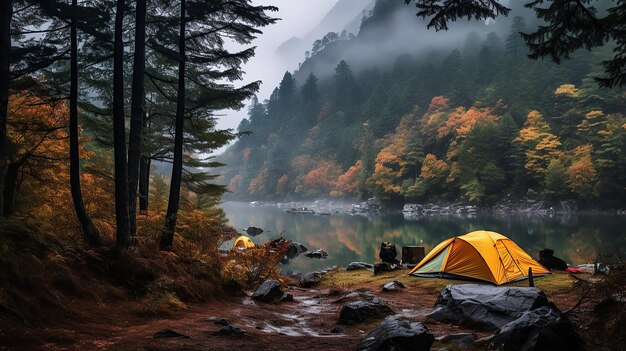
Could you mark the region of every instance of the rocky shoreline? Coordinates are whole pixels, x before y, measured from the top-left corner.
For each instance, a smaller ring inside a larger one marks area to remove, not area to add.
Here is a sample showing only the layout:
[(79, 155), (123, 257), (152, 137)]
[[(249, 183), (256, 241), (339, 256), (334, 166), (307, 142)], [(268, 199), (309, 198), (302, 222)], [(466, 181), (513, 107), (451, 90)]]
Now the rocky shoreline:
[(530, 197), (520, 200), (505, 200), (490, 206), (482, 206), (460, 202), (452, 203), (438, 202), (416, 203), (406, 203), (401, 208), (387, 204), (377, 198), (371, 198), (366, 201), (355, 203), (349, 203), (330, 200), (319, 200), (307, 202), (283, 202), (255, 201), (249, 202), (249, 206), (256, 207), (272, 206), (283, 209), (285, 213), (296, 215), (314, 215), (327, 216), (340, 214), (365, 215), (395, 213), (402, 213), (408, 220), (425, 216), (454, 216), (471, 218), (480, 215), (522, 215), (545, 216), (583, 214), (626, 215), (626, 209), (580, 208), (575, 200), (564, 200), (557, 203), (550, 203)]

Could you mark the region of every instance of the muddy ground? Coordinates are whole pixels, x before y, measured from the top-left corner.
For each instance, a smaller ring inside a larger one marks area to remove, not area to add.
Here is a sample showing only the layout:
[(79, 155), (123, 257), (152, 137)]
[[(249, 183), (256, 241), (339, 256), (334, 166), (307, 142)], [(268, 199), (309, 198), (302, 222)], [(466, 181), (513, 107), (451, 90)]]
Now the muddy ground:
[[(332, 350), (352, 350), (364, 336), (376, 326), (379, 321), (351, 326), (342, 326), (343, 331), (339, 333), (331, 331), (337, 324), (339, 310), (345, 301), (337, 302), (350, 291), (370, 291), (386, 302), (397, 313), (422, 322), (436, 337), (454, 333), (471, 332), (483, 337), (486, 333), (429, 321), (425, 317), (434, 304), (439, 287), (445, 285), (445, 281), (423, 283), (423, 279), (407, 277), (405, 270), (371, 278), (371, 272), (330, 274), (320, 287), (309, 289), (291, 286), (283, 290), (294, 295), (295, 301), (276, 304), (266, 304), (253, 301), (248, 294), (195, 305), (187, 305), (186, 309), (172, 312), (168, 317), (140, 316), (133, 312), (136, 302), (123, 301), (95, 306), (78, 301), (74, 301), (73, 314), (55, 316), (43, 327), (0, 331), (0, 350), (239, 350), (304, 350), (309, 349)], [(563, 311), (567, 310), (577, 302), (579, 296), (559, 286), (555, 288), (549, 279), (544, 283), (549, 298)], [(246, 332), (243, 336), (231, 336), (215, 334), (223, 327), (212, 322), (211, 318), (224, 318)], [(381, 282), (400, 278), (408, 287), (398, 292), (381, 292)], [(180, 338), (156, 339), (152, 335), (166, 327), (190, 337), (186, 339)], [(435, 341), (432, 349), (447, 346)], [(537, 279), (538, 287), (542, 287), (542, 281)]]

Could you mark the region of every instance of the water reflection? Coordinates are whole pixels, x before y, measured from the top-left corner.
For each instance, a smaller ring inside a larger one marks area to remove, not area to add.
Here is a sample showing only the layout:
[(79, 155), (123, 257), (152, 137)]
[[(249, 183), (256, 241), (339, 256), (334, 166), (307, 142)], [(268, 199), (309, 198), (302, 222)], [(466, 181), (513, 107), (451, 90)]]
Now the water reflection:
[(278, 208), (271, 206), (252, 207), (245, 203), (226, 202), (223, 207), (231, 224), (237, 228), (262, 227), (266, 232), (251, 239), (258, 244), (279, 236), (284, 230), (286, 238), (302, 243), (311, 250), (321, 248), (330, 255), (326, 260), (310, 259), (302, 256), (295, 259), (283, 270), (304, 271), (317, 270), (336, 265), (346, 265), (353, 261), (375, 262), (381, 241), (394, 242), (400, 251), (401, 245), (414, 245), (425, 246), (427, 252), (441, 241), (449, 237), (483, 229), (499, 232), (509, 237), (534, 257), (545, 247), (555, 249), (555, 254), (572, 265), (589, 262), (595, 257), (597, 251), (625, 254), (626, 248), (626, 237), (623, 232), (626, 227), (626, 217), (606, 215), (578, 215), (545, 217), (520, 215), (498, 216), (479, 216), (471, 218), (463, 218), (451, 216), (427, 216), (406, 218), (400, 213), (367, 216), (344, 214), (334, 214), (330, 216), (304, 215), (291, 215)]

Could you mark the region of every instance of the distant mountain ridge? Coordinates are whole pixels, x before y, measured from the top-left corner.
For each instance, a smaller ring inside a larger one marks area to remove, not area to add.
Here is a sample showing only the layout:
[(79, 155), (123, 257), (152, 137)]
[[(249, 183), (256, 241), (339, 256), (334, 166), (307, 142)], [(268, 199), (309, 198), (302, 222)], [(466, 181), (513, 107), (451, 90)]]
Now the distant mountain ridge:
[(281, 57), (304, 57), (305, 50), (310, 50), (312, 43), (316, 40), (321, 38), (329, 32), (340, 32), (345, 29), (350, 31), (356, 34), (360, 25), (360, 21), (363, 16), (363, 11), (369, 11), (373, 6), (375, 0), (339, 0), (327, 13), (317, 25), (302, 38), (292, 37), (280, 45), (276, 50), (276, 54)]
[(578, 51), (558, 65), (548, 60), (532, 60), (526, 57), (528, 50), (519, 33), (531, 31), (537, 26), (536, 17), (523, 8), (515, 9), (510, 17), (490, 22), (458, 20), (448, 32), (427, 31), (425, 21), (416, 17), (414, 9), (396, 0), (377, 0), (372, 15), (363, 20), (357, 37), (327, 36), (294, 73), (287, 71), (269, 99), (263, 102), (254, 101), (238, 132), (251, 131), (228, 149), (219, 159), (228, 166), (222, 170), (224, 182), (233, 193), (226, 197), (242, 199), (301, 200), (333, 197), (348, 199), (375, 197), (391, 202), (458, 201), (491, 205), (503, 199), (513, 201), (528, 195), (530, 189), (547, 202), (576, 199), (582, 204), (600, 200), (609, 207), (626, 202), (626, 104), (623, 91), (600, 90), (593, 78), (602, 70), (602, 61), (611, 55), (611, 46), (588, 51)]

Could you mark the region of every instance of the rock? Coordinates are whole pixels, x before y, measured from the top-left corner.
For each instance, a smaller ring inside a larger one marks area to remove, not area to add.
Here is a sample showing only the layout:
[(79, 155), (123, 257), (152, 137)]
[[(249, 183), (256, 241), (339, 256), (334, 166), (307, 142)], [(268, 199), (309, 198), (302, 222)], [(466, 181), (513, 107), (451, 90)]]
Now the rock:
[(246, 233), (251, 236), (256, 236), (261, 234), (264, 232), (263, 229), (252, 226), (247, 228)]
[(365, 269), (373, 269), (374, 267), (374, 265), (368, 263), (362, 262), (353, 262), (349, 264), (346, 269), (347, 271), (351, 271)]
[(343, 303), (349, 301), (369, 300), (373, 300), (378, 299), (377, 296), (370, 291), (357, 291), (353, 292), (350, 292), (337, 299), (332, 302), (335, 303)]
[(405, 288), (405, 285), (399, 281), (395, 280), (393, 280), (383, 285), (382, 290), (383, 292), (387, 292), (398, 291)]
[(393, 271), (401, 268), (401, 265), (391, 263), (384, 262), (380, 263), (376, 263), (374, 266), (374, 274), (380, 274), (380, 273)]
[(339, 314), (339, 323), (348, 325), (362, 322), (371, 319), (389, 315), (394, 313), (382, 300), (375, 298), (368, 300), (362, 300), (348, 303), (341, 308)]
[(212, 334), (217, 335), (238, 336), (243, 336), (245, 333), (242, 329), (235, 327), (231, 325), (226, 325), (222, 329)]
[(210, 317), (212, 318), (208, 318), (207, 321), (212, 322), (215, 324), (225, 326), (230, 325), (230, 322), (227, 320), (223, 318), (215, 317)]
[(525, 312), (517, 319), (503, 326), (496, 332), (494, 336), (488, 339), (487, 344), (492, 348), (496, 348), (499, 350), (522, 351), (537, 351), (541, 350), (562, 351), (577, 351), (582, 349), (581, 345), (582, 343), (579, 337), (566, 317), (556, 310), (546, 306), (544, 306), (533, 310)]
[(305, 252), (309, 250), (303, 245), (299, 243), (291, 241), (288, 245), (287, 248), (286, 256), (288, 259), (292, 259)]
[(190, 337), (186, 335), (180, 333), (168, 328), (166, 328), (159, 331), (153, 335), (153, 338), (176, 338), (189, 339)]
[(332, 333), (339, 334), (343, 334), (345, 332), (345, 328), (341, 326), (335, 326), (329, 331)]
[(285, 253), (285, 257), (281, 261), (282, 263), (286, 263), (290, 260), (298, 256), (304, 252), (309, 250), (303, 245), (299, 243), (291, 241), (292, 240), (287, 240), (281, 237), (277, 239), (269, 240), (265, 245), (275, 250), (286, 249)]
[(524, 312), (536, 309), (545, 306), (557, 309), (554, 305), (550, 303), (544, 293), (536, 288), (512, 287), (498, 287), (474, 284), (464, 284), (462, 285), (450, 285), (446, 287), (438, 294), (436, 302), (428, 317), (437, 321), (489, 330), (495, 330), (514, 320)]
[(438, 341), (445, 343), (455, 343), (460, 345), (466, 348), (474, 348), (477, 338), (476, 334), (470, 333), (459, 333), (455, 334), (446, 335), (437, 338), (437, 342)]
[(293, 302), (294, 300), (294, 299), (293, 295), (288, 293), (284, 293), (279, 300), (279, 302)]
[(322, 249), (318, 249), (316, 250), (311, 252), (307, 252), (305, 255), (310, 258), (324, 259), (328, 257), (328, 254), (324, 251)]
[(261, 284), (257, 289), (252, 296), (253, 299), (263, 302), (270, 303), (278, 301), (283, 295), (283, 291), (281, 289), (281, 284), (276, 280), (267, 280)]
[(404, 205), (402, 211), (403, 213), (416, 214), (421, 213), (423, 209), (423, 206), (420, 204), (416, 204), (408, 203)]
[(322, 281), (323, 277), (321, 272), (308, 272), (310, 273), (305, 273), (301, 275), (300, 274), (299, 281), (300, 285), (305, 288), (309, 288), (313, 287), (317, 285)]
[(371, 332), (363, 339), (362, 339), (355, 350), (362, 351), (429, 351), (434, 340), (434, 337), (425, 326), (418, 322), (412, 322), (402, 317), (396, 316), (387, 316), (378, 327)]

